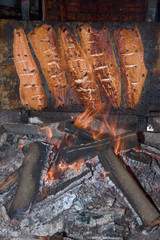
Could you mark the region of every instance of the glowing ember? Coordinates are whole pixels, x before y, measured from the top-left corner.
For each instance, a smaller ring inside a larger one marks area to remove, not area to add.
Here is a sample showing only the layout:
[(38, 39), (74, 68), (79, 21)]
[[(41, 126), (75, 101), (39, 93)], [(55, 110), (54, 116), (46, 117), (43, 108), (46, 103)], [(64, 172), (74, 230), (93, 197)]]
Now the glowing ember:
[(24, 140), (22, 139), (20, 139), (18, 144), (19, 148), (22, 148), (24, 145)]
[(99, 175), (102, 179), (105, 179), (107, 174), (111, 174), (110, 173), (109, 171), (104, 171), (106, 172), (100, 172)]

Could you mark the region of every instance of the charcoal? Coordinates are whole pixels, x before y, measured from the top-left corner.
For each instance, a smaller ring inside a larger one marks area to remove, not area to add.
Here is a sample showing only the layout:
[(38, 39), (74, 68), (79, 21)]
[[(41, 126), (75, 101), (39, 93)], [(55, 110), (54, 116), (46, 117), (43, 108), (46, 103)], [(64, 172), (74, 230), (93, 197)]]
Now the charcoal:
[(129, 151), (126, 153), (126, 163), (130, 161), (133, 161), (131, 162), (136, 165), (145, 164), (149, 164), (147, 165), (151, 164), (152, 160), (151, 156), (149, 156), (142, 152), (137, 152), (133, 150)]

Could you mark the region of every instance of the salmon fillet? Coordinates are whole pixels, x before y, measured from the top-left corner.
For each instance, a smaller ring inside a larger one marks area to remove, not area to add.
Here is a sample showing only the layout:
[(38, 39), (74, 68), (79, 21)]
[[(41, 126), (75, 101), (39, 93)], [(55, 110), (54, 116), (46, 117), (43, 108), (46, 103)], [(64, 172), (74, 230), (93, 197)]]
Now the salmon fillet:
[(56, 33), (54, 29), (51, 25), (47, 25), (45, 24), (40, 27), (29, 33), (28, 37), (34, 51), (39, 62), (44, 75), (50, 90), (54, 96), (55, 98), (56, 103), (56, 107), (62, 106), (60, 107), (66, 106), (67, 88), (67, 82), (63, 65), (61, 55), (61, 51), (59, 46), (58, 39)]
[(124, 82), (126, 99), (127, 104), (128, 108), (133, 109), (138, 105), (142, 90), (147, 75), (147, 71), (144, 62), (144, 50), (142, 41), (140, 33), (137, 27), (133, 28), (135, 29), (128, 29), (120, 28), (114, 31), (114, 41), (117, 49), (118, 55), (120, 61), (122, 72)]
[(36, 110), (41, 110), (47, 107), (47, 98), (44, 90), (43, 87), (40, 76), (39, 71), (30, 51), (27, 39), (24, 31), (21, 27), (20, 29), (15, 29), (14, 32), (14, 38), (13, 49), (14, 61), (16, 68), (16, 70), (20, 80), (20, 85), (19, 89), (20, 97), (22, 103), (24, 107), (28, 106), (33, 108)]
[(83, 25), (77, 28), (77, 29), (81, 42), (82, 47), (86, 54), (90, 63), (91, 63), (95, 79), (96, 79), (98, 85), (104, 96), (111, 104), (115, 109), (120, 108), (121, 104), (121, 82), (120, 71), (116, 61), (111, 40), (110, 33), (107, 27), (103, 27), (101, 30), (93, 28), (90, 24), (85, 24)]
[(89, 63), (85, 54), (74, 35), (68, 26), (63, 26), (61, 29), (59, 26), (59, 33), (61, 44), (63, 57), (65, 62), (65, 67), (68, 77), (70, 86), (72, 87), (75, 95), (76, 96), (72, 96), (72, 99), (76, 98), (77, 95), (79, 99), (81, 104), (88, 108), (92, 109), (97, 108), (98, 104), (101, 103), (101, 99), (99, 89), (96, 83), (93, 75), (91, 66)]

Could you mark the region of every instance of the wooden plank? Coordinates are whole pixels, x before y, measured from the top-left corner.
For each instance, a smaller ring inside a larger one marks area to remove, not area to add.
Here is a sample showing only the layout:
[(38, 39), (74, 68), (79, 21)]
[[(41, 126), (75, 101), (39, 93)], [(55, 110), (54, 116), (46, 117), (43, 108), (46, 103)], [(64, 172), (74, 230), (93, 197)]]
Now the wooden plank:
[[(147, 1), (143, 0), (139, 1), (140, 0), (131, 1), (133, 0), (126, 0), (114, 1), (110, 0), (106, 1), (101, 0), (97, 1), (91, 0), (86, 1), (84, 0), (66, 0), (62, 1), (54, 0), (46, 0), (45, 3), (45, 20), (53, 21), (57, 20), (70, 21), (74, 22), (75, 21), (79, 21), (98, 22), (103, 21), (101, 22), (107, 21), (134, 22), (132, 21), (139, 22), (144, 22), (146, 18), (147, 6)], [(100, 14), (103, 10), (104, 12), (103, 16)], [(131, 14), (133, 8), (134, 10), (134, 14)], [(125, 9), (123, 13), (122, 9)]]
[[(160, 111), (160, 24), (158, 23), (116, 23), (93, 23), (92, 25), (95, 27), (101, 27), (104, 25), (108, 25), (113, 41), (113, 33), (114, 29), (121, 27), (132, 28), (136, 25), (139, 29), (142, 37), (144, 47), (145, 55), (145, 64), (148, 71), (146, 80), (140, 101), (139, 105), (135, 111), (141, 114), (150, 110), (155, 111)], [(32, 21), (0, 20), (0, 109), (18, 109), (22, 108), (19, 97), (19, 80), (15, 68), (13, 61), (13, 32), (14, 28), (22, 27), (27, 34), (36, 27), (41, 25), (45, 22), (39, 21)], [(54, 98), (49, 91), (43, 75), (34, 53), (32, 52), (35, 60), (39, 68), (42, 81), (47, 94), (48, 100), (48, 107), (47, 111), (51, 111), (55, 110), (54, 105)], [(65, 111), (81, 111), (85, 109), (80, 107), (75, 108), (70, 106), (69, 108), (65, 109)], [(124, 92), (123, 79), (122, 82), (123, 109), (126, 110), (126, 105), (124, 97)], [(68, 23), (73, 30), (76, 35), (76, 26), (81, 24), (79, 23)], [(62, 23), (55, 22), (51, 22), (55, 27), (57, 32), (57, 26)], [(118, 64), (119, 62), (114, 44), (113, 45)]]

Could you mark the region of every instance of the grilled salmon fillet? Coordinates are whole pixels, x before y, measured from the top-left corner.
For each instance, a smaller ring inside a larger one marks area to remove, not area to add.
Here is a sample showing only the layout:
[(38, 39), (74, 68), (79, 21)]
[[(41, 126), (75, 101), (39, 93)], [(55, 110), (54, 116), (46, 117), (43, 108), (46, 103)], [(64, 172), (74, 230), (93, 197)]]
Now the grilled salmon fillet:
[(144, 62), (144, 50), (142, 41), (140, 33), (137, 27), (133, 28), (135, 29), (128, 29), (120, 28), (115, 30), (114, 33), (114, 41), (117, 49), (118, 55), (120, 61), (122, 72), (124, 82), (126, 99), (127, 104), (128, 108), (133, 109), (138, 105), (143, 86), (147, 75), (147, 71)]
[(28, 37), (34, 51), (39, 62), (44, 75), (50, 90), (54, 96), (55, 98), (56, 103), (56, 107), (62, 106), (60, 107), (66, 106), (67, 88), (67, 82), (63, 65), (61, 55), (61, 51), (59, 46), (58, 39), (54, 28), (50, 25), (45, 24), (40, 27), (29, 33)]
[(85, 24), (83, 25), (77, 28), (77, 29), (81, 42), (82, 47), (86, 54), (90, 63), (91, 63), (94, 75), (95, 78), (104, 96), (111, 104), (115, 109), (120, 108), (121, 104), (121, 82), (120, 71), (116, 61), (111, 40), (110, 33), (107, 27), (103, 27), (102, 29), (96, 29), (89, 25), (89, 24)]
[(21, 102), (22, 102), (23, 106), (28, 106), (33, 108), (36, 110), (41, 110), (47, 107), (47, 98), (44, 90), (43, 87), (40, 76), (39, 71), (30, 51), (27, 39), (24, 31), (21, 27), (20, 29), (15, 29), (14, 32), (14, 38), (13, 49), (14, 61), (16, 68), (16, 70), (20, 80), (20, 85), (19, 90)]
[[(91, 66), (89, 63), (85, 54), (74, 35), (68, 26), (63, 26), (58, 29), (59, 33), (62, 50), (63, 57), (65, 62), (65, 67), (68, 77), (70, 86), (73, 88), (75, 94), (79, 99), (81, 104), (88, 108), (92, 109), (97, 108), (98, 104), (101, 103), (101, 99), (99, 89), (96, 83), (93, 75)], [(71, 97), (74, 98), (74, 96)]]

